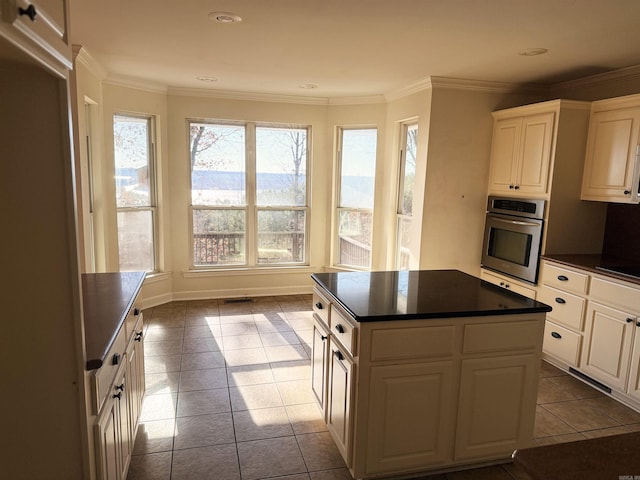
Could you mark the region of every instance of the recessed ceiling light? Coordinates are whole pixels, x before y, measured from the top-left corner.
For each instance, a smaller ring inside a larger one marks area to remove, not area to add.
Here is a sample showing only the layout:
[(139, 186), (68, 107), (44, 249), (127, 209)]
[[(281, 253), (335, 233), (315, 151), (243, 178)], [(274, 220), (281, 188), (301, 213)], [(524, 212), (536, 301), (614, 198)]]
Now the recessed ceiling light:
[(524, 56), (535, 56), (544, 54), (548, 52), (549, 51), (545, 48), (530, 48), (519, 52), (519, 55)]
[(219, 23), (227, 24), (238, 23), (242, 21), (241, 17), (235, 14), (227, 12), (212, 12), (208, 14), (209, 19), (215, 21)]
[(299, 85), (299, 88), (304, 89), (313, 89), (318, 88), (318, 85), (312, 84), (303, 84)]
[(217, 78), (209, 76), (203, 75), (199, 75), (201, 76), (197, 76), (196, 79), (203, 82), (217, 82), (218, 80)]

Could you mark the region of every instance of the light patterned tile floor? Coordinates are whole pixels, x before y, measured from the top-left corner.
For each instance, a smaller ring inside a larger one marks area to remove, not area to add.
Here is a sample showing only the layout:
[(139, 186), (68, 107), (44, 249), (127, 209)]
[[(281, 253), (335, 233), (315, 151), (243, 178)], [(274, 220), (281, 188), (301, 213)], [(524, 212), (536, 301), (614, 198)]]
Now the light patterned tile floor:
[[(310, 295), (259, 298), (245, 303), (211, 300), (168, 303), (145, 311), (145, 339), (146, 395), (127, 480), (201, 480), (351, 480), (350, 476), (323, 422), (310, 390), (310, 340), (312, 336), (312, 300)], [(640, 430), (640, 414), (543, 361), (540, 378), (534, 443), (544, 445)], [(528, 476), (510, 463), (484, 468), (420, 477), (424, 480), (528, 480)]]

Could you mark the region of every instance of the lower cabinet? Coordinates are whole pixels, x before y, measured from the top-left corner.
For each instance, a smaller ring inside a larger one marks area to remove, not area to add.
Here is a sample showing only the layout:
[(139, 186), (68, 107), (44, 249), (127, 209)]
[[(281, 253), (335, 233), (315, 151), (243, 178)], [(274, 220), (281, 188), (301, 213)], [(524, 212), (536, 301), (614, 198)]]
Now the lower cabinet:
[(351, 437), (352, 433), (351, 420), (354, 364), (347, 353), (329, 337), (329, 368), (328, 372), (326, 424), (341, 454), (350, 468), (351, 457)]
[[(110, 352), (109, 357), (112, 363), (117, 357), (118, 368), (104, 398), (96, 400), (96, 405), (100, 405), (95, 424), (95, 443), (97, 479), (102, 480), (122, 480), (126, 479), (138, 425), (145, 390), (144, 369), (143, 334), (143, 314), (136, 312), (135, 327), (127, 340), (125, 352)], [(126, 334), (124, 324), (117, 336)], [(99, 370), (95, 376), (101, 376)]]
[(328, 330), (319, 317), (315, 317), (311, 384), (316, 398), (323, 411), (327, 427), (352, 476), (357, 479), (409, 474), (510, 458), (515, 449), (530, 446), (532, 442), (545, 313), (523, 315), (382, 321), (358, 323), (342, 309), (331, 303)]

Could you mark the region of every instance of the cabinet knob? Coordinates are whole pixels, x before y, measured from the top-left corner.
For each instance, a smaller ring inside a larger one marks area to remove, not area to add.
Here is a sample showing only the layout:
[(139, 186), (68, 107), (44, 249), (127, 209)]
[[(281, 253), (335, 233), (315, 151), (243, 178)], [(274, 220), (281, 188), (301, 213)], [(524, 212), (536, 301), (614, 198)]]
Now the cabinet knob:
[(636, 326), (639, 327), (640, 327), (640, 320), (637, 320), (636, 322)]
[(327, 336), (325, 336), (321, 335), (320, 337), (323, 342), (327, 339)]
[(565, 304), (566, 302), (566, 300), (560, 297), (556, 297), (558, 298), (555, 298), (555, 301), (560, 304)]
[(624, 195), (628, 195), (632, 192), (630, 190), (624, 190)]
[(115, 390), (118, 391), (123, 391), (125, 387), (124, 383), (121, 384), (115, 387)]
[(557, 278), (559, 281), (566, 281), (570, 280), (564, 275), (561, 275), (557, 276)]
[(318, 302), (314, 305), (320, 310), (322, 310), (324, 308), (322, 303), (320, 302)]
[(133, 312), (135, 316), (138, 316), (140, 313), (140, 309), (136, 307)]
[(509, 185), (509, 189), (514, 189), (514, 185)]
[(632, 318), (626, 318), (626, 323), (630, 323), (634, 321), (634, 319)]
[(519, 185), (515, 185), (514, 188), (515, 189), (517, 190), (521, 187)]
[(551, 336), (557, 339), (561, 339), (562, 337), (560, 333), (553, 331), (552, 333), (551, 331)]
[(112, 358), (112, 365), (117, 365), (120, 363), (120, 359), (121, 355), (117, 353), (115, 353)]
[(138, 332), (136, 332), (136, 335), (134, 339), (137, 342), (141, 342), (142, 340), (143, 334), (142, 336), (142, 331)]
[(31, 3), (26, 9), (21, 7), (18, 8), (18, 12), (20, 16), (24, 16), (24, 15), (28, 16), (31, 21), (35, 21), (37, 14), (35, 6)]
[(121, 399), (122, 393), (123, 392), (119, 392), (115, 394), (113, 394), (113, 398)]
[(334, 351), (334, 354), (339, 361), (345, 360), (343, 354), (339, 351)]
[(341, 324), (337, 324), (335, 327), (336, 331), (339, 333), (343, 333), (345, 332), (344, 328)]

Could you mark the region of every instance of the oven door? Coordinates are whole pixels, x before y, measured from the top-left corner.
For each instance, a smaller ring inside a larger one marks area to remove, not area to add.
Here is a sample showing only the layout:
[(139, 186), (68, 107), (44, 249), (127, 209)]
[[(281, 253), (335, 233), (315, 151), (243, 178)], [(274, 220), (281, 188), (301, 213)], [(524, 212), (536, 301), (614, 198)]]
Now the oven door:
[(491, 213), (487, 213), (485, 225), (482, 266), (535, 284), (537, 280), (540, 248), (542, 236), (543, 220), (539, 219), (532, 219)]

